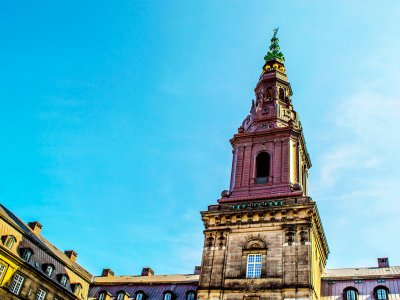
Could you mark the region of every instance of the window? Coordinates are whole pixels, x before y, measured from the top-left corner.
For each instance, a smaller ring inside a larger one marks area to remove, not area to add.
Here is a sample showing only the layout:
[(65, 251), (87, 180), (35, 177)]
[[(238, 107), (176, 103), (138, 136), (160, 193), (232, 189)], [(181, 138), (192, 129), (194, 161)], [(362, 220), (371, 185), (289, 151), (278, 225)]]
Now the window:
[(117, 296), (117, 300), (123, 300), (125, 296), (125, 292), (118, 292)]
[(63, 274), (59, 275), (59, 281), (61, 285), (66, 286), (68, 281), (68, 276), (66, 274)]
[(187, 296), (186, 300), (195, 300), (195, 293), (193, 292), (189, 292), (187, 295)]
[(384, 287), (380, 286), (382, 287), (377, 287), (375, 290), (375, 296), (376, 300), (387, 300), (388, 298), (388, 289), (385, 287)]
[(256, 160), (256, 183), (266, 183), (268, 182), (268, 178), (270, 174), (270, 155), (266, 152), (262, 152), (257, 155)]
[(54, 269), (55, 269), (53, 265), (49, 264), (45, 264), (44, 267), (44, 271), (45, 275), (48, 275), (46, 276), (51, 277), (53, 275)]
[(15, 237), (10, 235), (11, 236), (7, 236), (4, 244), (6, 248), (10, 249), (11, 250), (16, 241)]
[(284, 91), (281, 87), (279, 90), (279, 100), (283, 101), (284, 99)]
[(262, 255), (260, 254), (249, 254), (247, 258), (247, 266), (246, 277), (249, 278), (259, 278), (261, 277), (262, 259)]
[(105, 298), (106, 293), (105, 292), (101, 292), (100, 294), (99, 292), (98, 300), (104, 300)]
[(29, 261), (33, 254), (33, 251), (31, 249), (27, 248), (23, 249), (22, 250), (22, 257), (25, 261), (29, 262)]
[(1, 263), (0, 264), (0, 283), (1, 283), (3, 276), (5, 273), (7, 266)]
[(138, 292), (136, 295), (135, 300), (144, 300), (144, 293), (142, 292)]
[(352, 288), (346, 288), (344, 292), (345, 300), (357, 300), (358, 298), (358, 291), (356, 289)]
[(172, 300), (172, 293), (170, 292), (166, 292), (164, 295), (164, 296), (163, 300)]
[(273, 92), (272, 88), (270, 87), (268, 87), (267, 90), (267, 99), (270, 100), (271, 100)]
[(9, 289), (10, 291), (11, 292), (17, 295), (18, 295), (20, 291), (25, 278), (22, 276), (18, 274), (15, 274), (12, 282)]
[(79, 295), (81, 291), (82, 287), (80, 283), (76, 283), (76, 284), (71, 285), (72, 290), (75, 295)]
[(35, 300), (44, 300), (46, 296), (46, 292), (43, 289), (39, 288), (39, 289), (36, 296)]

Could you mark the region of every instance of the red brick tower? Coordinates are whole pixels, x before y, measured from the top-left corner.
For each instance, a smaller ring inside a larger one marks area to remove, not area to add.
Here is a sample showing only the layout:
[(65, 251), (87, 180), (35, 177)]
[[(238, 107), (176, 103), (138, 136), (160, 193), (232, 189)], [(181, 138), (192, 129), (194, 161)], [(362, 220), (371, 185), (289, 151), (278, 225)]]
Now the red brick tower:
[(280, 196), (307, 196), (307, 173), (311, 165), (302, 131), (301, 123), (292, 103), (292, 90), (286, 74), (283, 55), (279, 50), (278, 40), (275, 34), (271, 41), (270, 52), (265, 57), (265, 61), (260, 78), (255, 88), (256, 100), (252, 102), (250, 113), (243, 122), (238, 131), (230, 141), (233, 148), (233, 157), (230, 190), (223, 192), (220, 203), (236, 201), (241, 199), (260, 198), (268, 198)]
[(235, 135), (230, 141), (233, 148), (233, 159), (230, 189), (223, 192), (217, 204), (209, 206), (207, 211), (201, 212), (204, 225), (204, 246), (198, 296), (199, 300), (267, 300), (320, 299), (321, 277), (329, 251), (315, 202), (307, 194), (307, 174), (311, 165), (298, 115), (293, 108), (291, 87), (286, 74), (283, 55), (280, 51), (275, 30), (260, 78), (255, 88), (256, 100), (252, 102), (250, 113), (245, 119)]

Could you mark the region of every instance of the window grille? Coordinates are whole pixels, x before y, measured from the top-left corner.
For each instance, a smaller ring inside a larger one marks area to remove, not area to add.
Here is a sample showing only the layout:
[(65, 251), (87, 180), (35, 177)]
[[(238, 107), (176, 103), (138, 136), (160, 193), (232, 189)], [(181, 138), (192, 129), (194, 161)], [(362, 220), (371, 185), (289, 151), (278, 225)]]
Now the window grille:
[(260, 254), (249, 254), (247, 258), (247, 268), (246, 277), (249, 278), (259, 278), (261, 277), (262, 261), (262, 255)]
[(9, 291), (15, 294), (18, 295), (22, 286), (23, 282), (25, 278), (22, 276), (18, 274), (15, 274), (12, 282), (9, 289), (11, 290)]
[(36, 296), (35, 300), (44, 300), (46, 296), (46, 292), (42, 289), (39, 288), (38, 292)]

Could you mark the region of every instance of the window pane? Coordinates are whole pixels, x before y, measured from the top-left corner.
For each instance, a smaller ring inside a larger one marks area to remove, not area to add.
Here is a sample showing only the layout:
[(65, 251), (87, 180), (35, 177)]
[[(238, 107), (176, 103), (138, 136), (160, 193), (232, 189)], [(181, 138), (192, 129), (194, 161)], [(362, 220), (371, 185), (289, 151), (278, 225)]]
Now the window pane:
[(378, 289), (377, 292), (377, 299), (380, 300), (385, 300), (387, 299), (387, 295), (386, 290), (381, 288), (382, 289)]
[(191, 293), (188, 293), (187, 298), (187, 300), (194, 300), (195, 298), (195, 296), (193, 292), (189, 292)]
[(247, 265), (247, 269), (246, 276), (249, 278), (257, 278), (261, 277), (262, 263), (262, 255), (260, 254), (250, 254), (249, 256), (248, 254)]
[(2, 279), (4, 272), (5, 274), (6, 266), (2, 264), (0, 264), (0, 265), (0, 282), (1, 284), (1, 279)]
[(172, 296), (171, 293), (166, 293), (164, 296), (164, 300), (171, 300)]
[(136, 296), (136, 300), (143, 300), (143, 293), (138, 293)]
[(44, 300), (46, 295), (46, 292), (44, 290), (40, 289), (39, 290), (35, 299), (36, 300)]
[(24, 277), (21, 276), (15, 273), (14, 278), (10, 286), (10, 291), (15, 294), (19, 294), (21, 288), (24, 280)]

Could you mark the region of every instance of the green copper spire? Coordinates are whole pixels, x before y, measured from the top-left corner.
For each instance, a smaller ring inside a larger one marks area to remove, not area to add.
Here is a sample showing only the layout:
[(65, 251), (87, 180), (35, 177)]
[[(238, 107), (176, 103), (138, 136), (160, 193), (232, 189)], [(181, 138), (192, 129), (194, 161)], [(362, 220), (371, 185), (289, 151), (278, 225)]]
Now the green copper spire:
[(277, 61), (282, 63), (285, 61), (284, 56), (282, 52), (280, 52), (279, 41), (279, 40), (276, 36), (279, 29), (279, 27), (273, 30), (274, 34), (271, 40), (271, 44), (269, 48), (270, 49), (264, 59), (266, 62), (271, 61)]

